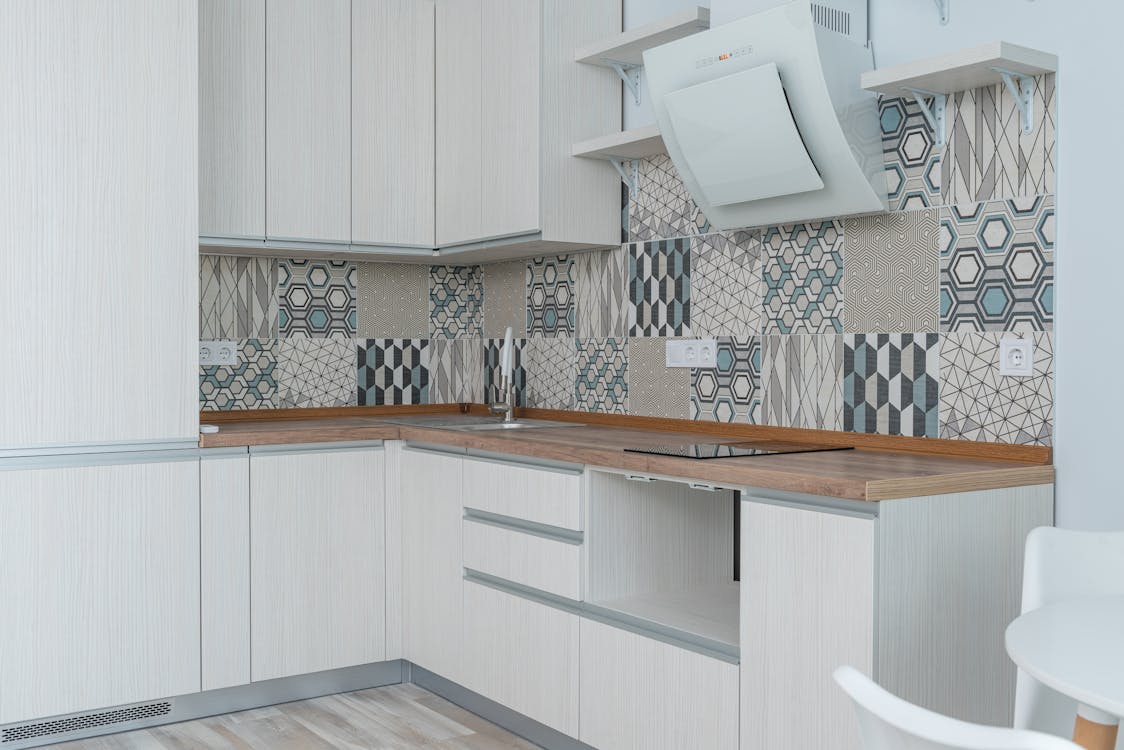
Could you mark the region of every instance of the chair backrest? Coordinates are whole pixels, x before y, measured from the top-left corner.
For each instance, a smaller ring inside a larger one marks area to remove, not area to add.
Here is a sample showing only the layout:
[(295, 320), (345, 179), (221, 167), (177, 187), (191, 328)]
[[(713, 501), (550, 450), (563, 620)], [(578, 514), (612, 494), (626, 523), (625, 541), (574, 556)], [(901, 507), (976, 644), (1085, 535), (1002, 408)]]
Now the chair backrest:
[[(1124, 532), (1090, 532), (1041, 527), (1031, 531), (1026, 541), (1022, 601), (1022, 612), (1028, 612), (1053, 603), (1070, 599), (1104, 596), (1124, 596)], [(1076, 707), (1074, 700), (1046, 687), (1020, 669), (1017, 674), (1014, 726), (1068, 737), (1073, 731)], [(1124, 747), (1123, 734), (1118, 747)]]
[(1081, 750), (1076, 744), (1061, 738), (1035, 732), (978, 725), (950, 718), (924, 709), (901, 699), (886, 691), (856, 669), (844, 665), (833, 674), (837, 682), (855, 703), (865, 750)]

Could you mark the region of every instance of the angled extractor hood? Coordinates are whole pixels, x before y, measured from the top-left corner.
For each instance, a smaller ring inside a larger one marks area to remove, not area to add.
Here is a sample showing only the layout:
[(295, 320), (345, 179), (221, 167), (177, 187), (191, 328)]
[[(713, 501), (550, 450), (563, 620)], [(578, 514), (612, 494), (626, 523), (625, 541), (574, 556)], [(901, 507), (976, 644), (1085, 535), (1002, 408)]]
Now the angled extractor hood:
[(715, 229), (733, 229), (886, 211), (886, 194), (876, 97), (860, 89), (860, 74), (872, 68), (871, 51), (834, 28), (816, 22), (824, 17), (822, 6), (803, 0), (790, 2), (644, 52), (645, 69), (659, 128), (670, 157), (695, 201)]

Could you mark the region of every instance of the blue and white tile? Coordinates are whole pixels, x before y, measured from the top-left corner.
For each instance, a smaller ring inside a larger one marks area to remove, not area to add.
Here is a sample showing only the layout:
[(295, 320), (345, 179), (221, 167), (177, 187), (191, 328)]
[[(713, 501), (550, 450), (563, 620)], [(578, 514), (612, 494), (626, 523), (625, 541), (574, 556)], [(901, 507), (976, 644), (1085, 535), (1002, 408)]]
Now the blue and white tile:
[(430, 358), (429, 341), (425, 339), (369, 339), (359, 341), (357, 345), (357, 363), (358, 405), (373, 405), (424, 404), (429, 402), (429, 376)]
[(686, 336), (691, 334), (691, 241), (688, 237), (677, 239), (634, 243), (629, 246), (629, 330), (631, 336)]
[(357, 328), (356, 292), (358, 271), (355, 262), (345, 261), (281, 259), (278, 266), (279, 330), (282, 338), (300, 336), (314, 338), (337, 337), (354, 338)]
[(764, 238), (767, 255), (764, 274), (764, 305), (765, 329), (767, 333), (794, 334), (839, 333), (843, 332), (843, 289), (844, 271), (842, 222), (825, 221), (767, 228)]
[(276, 339), (247, 339), (239, 342), (239, 363), (234, 366), (210, 366), (200, 368), (200, 409), (205, 410), (242, 410), (275, 408), (277, 395), (277, 366)]
[(936, 333), (905, 334), (853, 334), (844, 337), (843, 387), (843, 430), (854, 432), (921, 437), (937, 437), (939, 424), (940, 340)]
[(762, 362), (761, 338), (757, 336), (742, 337), (722, 337), (717, 339), (717, 366), (713, 368), (695, 368), (691, 370), (691, 393), (692, 419), (699, 420), (760, 424), (762, 420), (762, 409), (763, 393), (761, 376)]
[(576, 307), (575, 303), (576, 275), (575, 260), (573, 256), (549, 256), (534, 258), (527, 265), (526, 309), (527, 315), (526, 328), (528, 337), (573, 337), (576, 331)]
[(944, 150), (936, 146), (931, 129), (916, 102), (907, 98), (883, 98), (880, 103), (880, 122), (885, 170), (890, 211), (915, 210), (939, 205), (941, 201), (942, 157)]
[(583, 411), (623, 414), (628, 412), (629, 397), (628, 384), (628, 339), (618, 338), (585, 338), (577, 340), (577, 357), (576, 408)]
[[(492, 404), (501, 402), (502, 372), (501, 368), (502, 362), (501, 356), (503, 345), (503, 339), (484, 339), (483, 355), (484, 397), (485, 403)], [(526, 406), (526, 395), (528, 379), (525, 357), (526, 339), (518, 338), (513, 339), (511, 385), (515, 393), (515, 402), (517, 406)]]
[(479, 338), (482, 334), (483, 290), (483, 275), (480, 266), (432, 266), (430, 270), (430, 325), (433, 338)]

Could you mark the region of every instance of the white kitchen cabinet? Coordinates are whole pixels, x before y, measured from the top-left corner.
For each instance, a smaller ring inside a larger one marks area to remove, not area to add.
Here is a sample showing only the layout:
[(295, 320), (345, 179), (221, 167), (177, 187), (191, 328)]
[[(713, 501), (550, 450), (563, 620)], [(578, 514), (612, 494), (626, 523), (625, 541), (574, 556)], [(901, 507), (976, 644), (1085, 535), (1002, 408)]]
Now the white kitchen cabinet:
[(0, 627), (0, 724), (180, 695), (200, 691), (199, 526), (199, 463), (195, 459), (169, 462), (74, 466), (45, 469), (0, 469), (0, 589), (4, 598)]
[(384, 458), (381, 447), (333, 447), (328, 449), (252, 452), (250, 462), (251, 677), (257, 681), (382, 661), (385, 653)]
[(430, 0), (352, 0), (352, 184), (351, 188), (352, 242), (356, 244), (434, 247), (434, 63), (434, 3)]
[[(720, 750), (738, 750), (738, 666), (590, 619), (580, 620), (580, 740), (601, 750), (679, 750), (687, 747)], [(781, 743), (770, 747), (804, 747)]]
[(349, 242), (351, 228), (351, 0), (268, 0), (266, 23), (266, 233), (270, 238)]
[(579, 730), (578, 679), (579, 616), (467, 580), (464, 585), (464, 686), (560, 732), (576, 738)]
[(265, 72), (266, 0), (199, 0), (199, 235), (216, 237), (264, 237), (266, 233), (265, 147), (266, 76)]
[(462, 458), (407, 447), (401, 453), (401, 483), (403, 582), (403, 644), (405, 659), (455, 682), (460, 680), (462, 668), (463, 574), (461, 529), (462, 517)]
[(480, 459), (465, 459), (464, 464), (464, 507), (469, 509), (511, 517), (568, 530), (582, 531), (582, 512), (581, 503), (582, 471), (573, 469), (550, 468)]
[(497, 524), (466, 518), (463, 522), (463, 563), (465, 568), (541, 590), (576, 601), (582, 600), (581, 543), (574, 540), (552, 538)]
[(63, 444), (194, 440), (197, 433), (198, 219), (197, 0), (56, 0), (11, 0), (0, 4), (0, 124), (5, 150), (0, 179), (0, 224), (4, 232), (4, 271), (0, 276), (0, 320), (7, 321), (6, 350), (11, 366), (0, 369), (0, 391), (8, 395), (0, 428), (0, 449)]

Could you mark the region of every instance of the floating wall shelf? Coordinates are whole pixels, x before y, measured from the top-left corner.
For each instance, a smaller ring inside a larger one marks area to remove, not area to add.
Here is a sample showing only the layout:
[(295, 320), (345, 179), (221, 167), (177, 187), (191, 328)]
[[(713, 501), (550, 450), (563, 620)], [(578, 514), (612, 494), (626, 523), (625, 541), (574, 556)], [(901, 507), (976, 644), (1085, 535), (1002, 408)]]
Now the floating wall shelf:
[[(635, 193), (638, 176), (638, 159), (666, 153), (666, 148), (656, 125), (650, 125), (584, 141), (573, 145), (571, 154), (576, 157), (608, 160), (614, 166), (628, 185), (630, 192)], [(626, 168), (626, 162), (632, 162)]]

